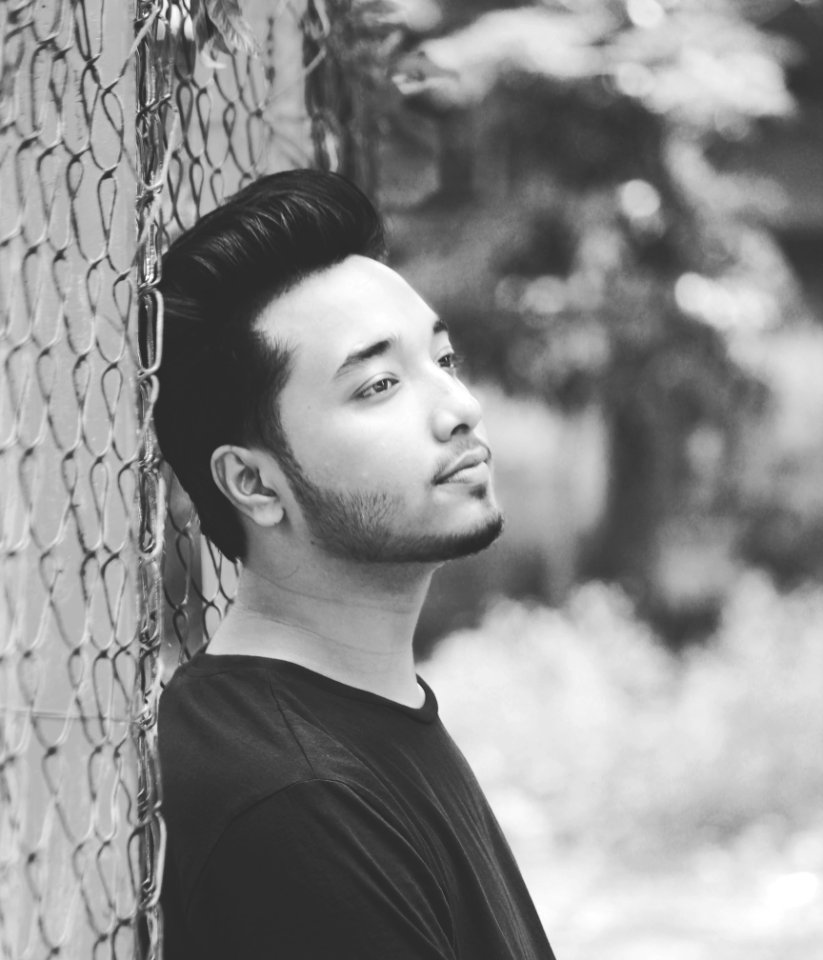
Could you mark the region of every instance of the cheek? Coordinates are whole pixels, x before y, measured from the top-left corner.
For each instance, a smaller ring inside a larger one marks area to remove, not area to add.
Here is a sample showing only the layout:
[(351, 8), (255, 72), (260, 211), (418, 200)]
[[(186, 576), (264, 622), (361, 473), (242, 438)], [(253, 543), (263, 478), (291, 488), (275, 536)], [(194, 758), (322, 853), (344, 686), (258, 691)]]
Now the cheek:
[(399, 491), (419, 480), (426, 472), (426, 464), (419, 447), (396, 433), (388, 438), (383, 432), (372, 430), (361, 425), (329, 437), (325, 457), (311, 459), (318, 464), (320, 481), (331, 486), (353, 490), (374, 489)]
[(432, 471), (431, 454), (421, 428), (423, 418), (412, 402), (417, 399), (409, 395), (381, 410), (360, 411), (349, 407), (335, 411), (317, 409), (308, 403), (301, 409), (294, 408), (284, 412), (284, 424), (297, 460), (314, 482), (329, 487), (354, 490), (369, 487), (385, 489), (387, 485), (399, 485), (427, 478)]

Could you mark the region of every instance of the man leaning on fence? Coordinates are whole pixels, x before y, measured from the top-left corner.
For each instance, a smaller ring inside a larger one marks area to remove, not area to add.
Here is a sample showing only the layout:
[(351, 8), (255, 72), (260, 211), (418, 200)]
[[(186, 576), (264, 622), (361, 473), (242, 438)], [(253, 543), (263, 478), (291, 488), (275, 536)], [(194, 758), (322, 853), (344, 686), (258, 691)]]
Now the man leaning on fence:
[(165, 329), (156, 426), (161, 448), (198, 510), (203, 530), (226, 555), (243, 561), (237, 600), (208, 648), (178, 669), (161, 698), (159, 729), (165, 819), (169, 838), (162, 897), (166, 959), (369, 960), (550, 960), (553, 955), (512, 854), (468, 765), (442, 726), (434, 693), (415, 673), (411, 636), (433, 572), (440, 563), (487, 547), (502, 529), (478, 404), (460, 380), (447, 328), (397, 274), (382, 263), (382, 226), (371, 204), (352, 184), (333, 174), (296, 171), (265, 177), (248, 186), (177, 239), (162, 262)]

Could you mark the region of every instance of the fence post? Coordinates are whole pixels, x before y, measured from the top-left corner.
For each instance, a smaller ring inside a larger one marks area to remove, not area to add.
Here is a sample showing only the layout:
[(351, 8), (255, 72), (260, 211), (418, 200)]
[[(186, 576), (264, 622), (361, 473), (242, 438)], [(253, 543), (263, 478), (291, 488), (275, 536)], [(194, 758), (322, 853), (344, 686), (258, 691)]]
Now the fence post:
[(164, 855), (165, 832), (160, 811), (161, 795), (156, 740), (156, 710), (160, 684), (160, 653), (163, 619), (162, 574), (166, 497), (159, 453), (152, 427), (152, 412), (158, 389), (157, 371), (162, 359), (163, 329), (163, 299), (156, 286), (160, 278), (161, 202), (168, 161), (167, 114), (171, 108), (174, 38), (160, 19), (159, 5), (151, 0), (139, 0), (136, 19), (136, 67), (137, 71), (136, 136), (137, 180), (136, 213), (138, 241), (137, 255), (138, 347), (137, 397), (138, 414), (138, 569), (139, 599), (137, 687), (135, 691), (135, 734), (138, 768), (137, 824), (132, 851), (136, 856), (139, 887), (136, 923), (136, 956), (141, 960), (153, 960), (163, 954), (159, 903)]

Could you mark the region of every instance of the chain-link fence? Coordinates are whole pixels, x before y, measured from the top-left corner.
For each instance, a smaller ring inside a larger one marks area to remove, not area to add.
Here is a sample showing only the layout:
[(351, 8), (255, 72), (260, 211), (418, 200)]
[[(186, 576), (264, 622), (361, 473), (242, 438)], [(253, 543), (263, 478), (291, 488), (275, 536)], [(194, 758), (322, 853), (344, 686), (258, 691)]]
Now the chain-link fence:
[(163, 247), (171, 236), (259, 173), (300, 165), (346, 166), (363, 180), (352, 159), (367, 155), (351, 146), (363, 132), (352, 119), (352, 87), (345, 84), (350, 7), (342, 0), (248, 0), (242, 7), (259, 49), (245, 53), (197, 55), (207, 4), (193, 0), (0, 0), (0, 537), (0, 958), (160, 956), (162, 938), (157, 906), (164, 851), (154, 740), (156, 701), (162, 675), (213, 631), (232, 594), (236, 572), (201, 539), (184, 495), (160, 463), (150, 424), (162, 351), (163, 304), (155, 290)]

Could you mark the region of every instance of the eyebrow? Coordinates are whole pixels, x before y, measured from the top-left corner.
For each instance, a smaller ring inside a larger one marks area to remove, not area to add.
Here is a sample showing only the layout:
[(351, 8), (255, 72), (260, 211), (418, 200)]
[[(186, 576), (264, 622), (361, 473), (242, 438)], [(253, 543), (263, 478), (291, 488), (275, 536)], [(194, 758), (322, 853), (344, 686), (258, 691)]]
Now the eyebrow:
[[(335, 379), (339, 378), (352, 368), (369, 360), (383, 355), (388, 352), (397, 340), (397, 336), (389, 336), (350, 353), (336, 371), (334, 375)], [(448, 326), (443, 319), (437, 318), (433, 325), (432, 335), (436, 335), (443, 332), (448, 332)]]

